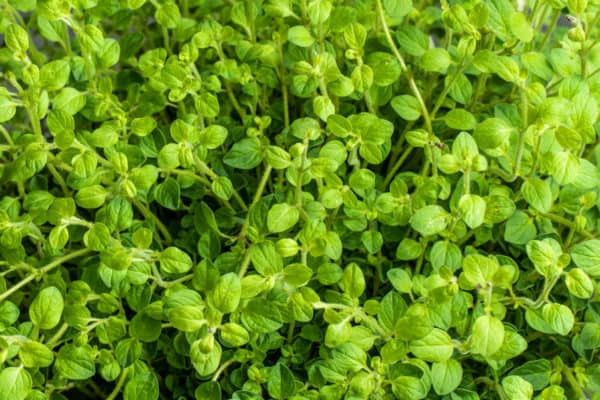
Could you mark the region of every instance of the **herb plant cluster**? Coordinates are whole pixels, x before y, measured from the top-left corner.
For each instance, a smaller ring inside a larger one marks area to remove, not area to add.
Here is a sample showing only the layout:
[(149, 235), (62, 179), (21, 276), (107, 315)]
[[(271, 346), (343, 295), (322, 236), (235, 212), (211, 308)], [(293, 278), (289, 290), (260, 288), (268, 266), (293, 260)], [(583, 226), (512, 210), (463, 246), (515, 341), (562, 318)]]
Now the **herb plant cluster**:
[(349, 400), (369, 399), (524, 400), (600, 399), (600, 219), (599, 206), (600, 2), (596, 0), (463, 0), (459, 1), (363, 0), (0, 0), (0, 334), (0, 400), (120, 399)]

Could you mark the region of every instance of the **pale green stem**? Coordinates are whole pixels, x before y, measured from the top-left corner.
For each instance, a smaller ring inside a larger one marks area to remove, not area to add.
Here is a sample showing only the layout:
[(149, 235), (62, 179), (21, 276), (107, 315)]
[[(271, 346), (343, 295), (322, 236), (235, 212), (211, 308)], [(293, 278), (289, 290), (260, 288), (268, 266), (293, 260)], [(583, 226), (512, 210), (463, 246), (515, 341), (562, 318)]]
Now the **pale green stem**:
[(433, 133), (430, 116), (420, 91), (416, 83), (396, 45), (391, 35), (389, 28), (385, 19), (385, 14), (381, 0), (376, 0), (378, 13), (383, 29), (389, 45), (392, 51), (399, 62), (402, 70), (407, 76), (410, 88), (417, 99), (421, 109), (422, 115), (424, 119), (426, 127), (429, 133)]
[(128, 368), (124, 368), (122, 371), (118, 381), (112, 392), (110, 394), (106, 399), (107, 400), (114, 400), (118, 395), (121, 391), (125, 383), (129, 370)]
[(25, 278), (2, 294), (0, 294), (0, 302), (4, 300), (26, 285), (30, 282), (34, 280), (38, 277), (46, 274), (50, 271), (66, 262), (71, 260), (82, 256), (87, 254), (91, 252), (91, 250), (86, 248), (78, 250), (59, 258), (51, 262), (45, 266), (37, 270), (33, 273)]
[(154, 213), (147, 207), (137, 199), (133, 198), (132, 201), (134, 205), (146, 219), (153, 221), (162, 235), (167, 245), (172, 242), (172, 237), (169, 231), (166, 227)]

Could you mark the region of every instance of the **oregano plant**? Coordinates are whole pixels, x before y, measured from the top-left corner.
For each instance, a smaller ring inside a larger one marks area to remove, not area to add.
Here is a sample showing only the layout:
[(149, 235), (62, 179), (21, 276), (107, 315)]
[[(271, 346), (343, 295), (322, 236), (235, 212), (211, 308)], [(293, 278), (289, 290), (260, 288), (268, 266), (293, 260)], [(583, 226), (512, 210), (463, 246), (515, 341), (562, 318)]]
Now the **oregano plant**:
[(600, 123), (600, 2), (596, 0), (441, 0), (0, 0), (0, 400), (122, 399), (127, 400), (189, 399), (390, 400), (527, 400), (600, 399)]

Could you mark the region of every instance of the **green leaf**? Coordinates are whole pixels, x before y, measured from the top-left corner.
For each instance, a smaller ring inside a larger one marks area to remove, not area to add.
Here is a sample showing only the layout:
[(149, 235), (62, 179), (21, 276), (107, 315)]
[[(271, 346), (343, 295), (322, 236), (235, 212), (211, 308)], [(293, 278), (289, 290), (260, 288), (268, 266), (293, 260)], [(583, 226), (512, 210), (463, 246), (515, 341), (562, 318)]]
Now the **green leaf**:
[(29, 315), (33, 323), (41, 329), (51, 329), (57, 326), (60, 321), (64, 307), (64, 301), (61, 292), (55, 287), (47, 287), (39, 292), (32, 302), (29, 308)]
[(550, 165), (550, 173), (555, 180), (561, 185), (565, 185), (574, 182), (580, 170), (580, 159), (576, 156), (566, 151), (553, 153), (552, 162)]
[(57, 94), (53, 101), (54, 108), (58, 110), (63, 111), (71, 115), (75, 115), (84, 107), (86, 103), (86, 99), (85, 94), (80, 92), (73, 88), (69, 87), (65, 87)]
[(123, 400), (129, 400), (141, 399), (156, 400), (159, 398), (159, 385), (156, 376), (150, 372), (138, 372), (131, 378), (130, 378), (125, 386), (123, 393)]
[(410, 219), (410, 223), (411, 227), (424, 236), (431, 236), (440, 233), (446, 229), (449, 221), (449, 215), (441, 206), (435, 205), (429, 205), (417, 210)]
[(458, 208), (461, 214), (463, 219), (469, 228), (473, 229), (478, 228), (482, 223), (483, 225), (486, 209), (486, 203), (484, 199), (479, 196), (471, 194), (464, 194), (460, 199), (458, 204)]
[(282, 271), (283, 269), (283, 260), (281, 256), (278, 252), (272, 241), (265, 241), (260, 243), (259, 243), (252, 246), (250, 252), (251, 260), (255, 270), (264, 277), (270, 277)]
[(290, 154), (283, 149), (279, 147), (275, 146), (268, 146), (268, 147), (265, 153), (265, 158), (271, 167), (278, 170), (283, 169), (289, 167), (291, 163), (291, 159)]
[(184, 332), (194, 332), (200, 330), (207, 323), (201, 308), (195, 305), (181, 305), (183, 306), (178, 306), (168, 311), (168, 318), (172, 325), (178, 330)]
[(325, 96), (318, 96), (313, 99), (313, 109), (315, 113), (321, 120), (326, 121), (331, 114), (332, 116), (335, 112), (335, 107), (333, 103), (329, 97)]
[(159, 257), (160, 269), (161, 272), (168, 275), (175, 274), (180, 274), (184, 273), (188, 271), (192, 268), (192, 261), (189, 255), (180, 249), (176, 247), (169, 247), (160, 253)]
[(43, 65), (40, 69), (40, 84), (50, 91), (62, 89), (67, 84), (71, 71), (70, 64), (65, 60), (55, 60)]
[(272, 303), (262, 299), (253, 299), (248, 302), (241, 315), (242, 324), (250, 331), (258, 333), (269, 333), (278, 330), (282, 325), (282, 317), (278, 308)]
[(507, 377), (502, 380), (502, 387), (504, 391), (511, 399), (518, 400), (530, 400), (533, 396), (533, 385), (521, 377), (516, 375), (512, 375)]
[(67, 344), (61, 347), (56, 357), (55, 367), (60, 374), (67, 379), (78, 380), (85, 380), (95, 375), (96, 370), (91, 350), (88, 346), (79, 347), (72, 344)]
[(513, 130), (513, 128), (500, 118), (488, 118), (477, 125), (473, 135), (479, 146), (485, 150), (490, 150), (498, 148), (498, 147), (507, 145), (511, 134)]
[(565, 337), (572, 330), (574, 323), (574, 315), (570, 308), (561, 304), (547, 304), (542, 307), (542, 317), (547, 324), (557, 333)]
[(379, 232), (372, 231), (362, 232), (361, 238), (361, 242), (370, 254), (374, 254), (378, 252), (381, 248), (383, 244), (383, 235)]
[(142, 342), (151, 343), (156, 341), (159, 337), (161, 333), (161, 325), (160, 321), (152, 318), (144, 312), (142, 312), (137, 314), (131, 319), (129, 327), (129, 332), (131, 336), (138, 339)]
[(504, 235), (504, 239), (508, 242), (521, 245), (524, 245), (534, 238), (537, 233), (536, 227), (531, 218), (524, 212), (520, 211), (516, 211), (508, 220), (506, 223)]
[(459, 247), (455, 244), (448, 241), (437, 241), (432, 245), (430, 252), (430, 260), (434, 269), (438, 270), (443, 267), (447, 267), (454, 271), (461, 267), (462, 259), (462, 255)]
[(247, 330), (240, 325), (233, 323), (226, 323), (220, 327), (220, 334), (225, 344), (231, 347), (239, 347), (245, 345), (249, 340), (249, 334)]
[(581, 269), (577, 268), (573, 268), (573, 269), (567, 272), (565, 279), (565, 283), (570, 293), (575, 296), (582, 299), (588, 299), (593, 295), (594, 287), (592, 279)]
[(344, 291), (348, 295), (353, 298), (357, 298), (361, 296), (365, 289), (366, 285), (364, 276), (362, 271), (357, 264), (352, 263), (345, 269), (342, 276), (341, 285)]
[(313, 274), (313, 270), (309, 267), (303, 264), (297, 263), (286, 266), (283, 272), (283, 277), (285, 282), (290, 285), (297, 288), (303, 286), (307, 284), (311, 278)]
[(431, 48), (426, 51), (423, 55), (420, 61), (423, 70), (430, 72), (445, 73), (450, 65), (451, 61), (450, 55), (446, 49), (440, 48)]
[(514, 12), (508, 19), (508, 23), (510, 30), (517, 38), (521, 42), (528, 43), (533, 39), (534, 35), (534, 31), (528, 22), (526, 17), (524, 13), (518, 12)]
[(401, 293), (411, 293), (412, 287), (412, 281), (410, 276), (406, 270), (398, 268), (392, 268), (387, 272), (387, 276), (395, 290)]
[(292, 373), (288, 367), (280, 363), (271, 368), (267, 382), (267, 390), (270, 396), (275, 399), (283, 399), (288, 398), (294, 395), (296, 391), (296, 387), (293, 373)]
[(157, 7), (155, 14), (156, 21), (161, 25), (166, 28), (172, 29), (176, 27), (178, 23), (181, 18), (180, 12), (177, 6), (174, 2), (169, 1)]
[(215, 372), (219, 366), (220, 360), (221, 362), (222, 348), (218, 342), (214, 342), (210, 349), (205, 349), (203, 345), (203, 340), (199, 339), (192, 343), (190, 350), (190, 358), (196, 372), (201, 376), (206, 376)]
[(486, 287), (489, 283), (493, 281), (495, 275), (499, 269), (498, 263), (495, 259), (478, 254), (468, 254), (463, 260), (461, 278), (461, 285), (465, 286), (470, 289), (477, 287)]
[(404, 238), (399, 244), (396, 250), (396, 259), (402, 260), (406, 261), (416, 259), (422, 254), (423, 248), (420, 243), (412, 239), (408, 238)]
[(536, 270), (543, 276), (549, 279), (555, 276), (561, 272), (561, 266), (559, 263), (559, 258), (562, 254), (562, 250), (560, 244), (553, 239), (549, 238), (542, 241), (533, 240), (528, 243), (526, 248), (528, 257), (533, 263)]
[(99, 185), (94, 185), (83, 188), (79, 190), (75, 197), (75, 201), (80, 207), (88, 209), (93, 209), (101, 207), (104, 203), (106, 199), (107, 195), (106, 191), (103, 186)]
[(109, 229), (105, 224), (100, 223), (96, 223), (85, 233), (83, 238), (86, 246), (91, 249), (97, 251), (101, 251), (106, 250), (109, 246), (111, 241), (111, 237)]
[(540, 212), (545, 213), (549, 212), (552, 206), (553, 201), (551, 189), (548, 181), (542, 180), (538, 178), (532, 178), (525, 181), (521, 187), (521, 192), (525, 200), (535, 209)]
[(388, 53), (380, 52), (374, 52), (369, 55), (366, 61), (368, 66), (370, 66), (373, 72), (373, 83), (378, 86), (386, 86), (391, 85), (397, 81), (401, 73), (401, 68), (395, 57)]
[(21, 367), (5, 367), (0, 373), (0, 385), (3, 389), (0, 393), (0, 400), (25, 400), (32, 390), (32, 379), (28, 371)]
[(26, 53), (29, 47), (29, 36), (27, 32), (19, 25), (12, 23), (6, 28), (5, 39), (5, 43), (8, 49), (17, 54), (22, 55)]
[(573, 261), (576, 265), (593, 278), (597, 278), (600, 277), (600, 240), (596, 239), (591, 239), (579, 243), (572, 247), (570, 254)]
[(405, 16), (409, 13), (412, 8), (412, 4), (411, 0), (383, 0), (383, 5), (385, 10), (390, 17), (394, 19), (399, 19)]
[(510, 372), (510, 375), (518, 376), (530, 383), (535, 391), (539, 391), (548, 385), (550, 381), (552, 365), (547, 359), (537, 359), (526, 362), (517, 367)]
[(443, 362), (451, 358), (454, 348), (451, 337), (447, 333), (440, 329), (434, 328), (428, 335), (420, 339), (411, 341), (409, 345), (410, 351), (417, 357), (426, 361), (433, 362)]
[(458, 133), (458, 135), (452, 145), (452, 153), (458, 160), (460, 163), (464, 160), (469, 160), (473, 161), (479, 154), (479, 150), (477, 146), (477, 143), (471, 135), (465, 132)]
[(409, 121), (413, 121), (418, 119), (421, 115), (421, 110), (420, 105), (416, 97), (409, 95), (400, 95), (402, 96), (397, 96), (392, 99), (391, 105), (395, 112), (404, 119)]
[(200, 131), (199, 138), (199, 143), (209, 149), (215, 149), (222, 145), (225, 141), (228, 135), (228, 132), (226, 128), (220, 125), (212, 125)]
[(262, 155), (260, 141), (256, 138), (246, 138), (234, 144), (229, 152), (225, 155), (224, 160), (225, 164), (238, 169), (251, 169), (259, 165), (262, 160)]
[(291, 27), (288, 31), (288, 40), (292, 43), (300, 47), (310, 47), (314, 43), (314, 39), (309, 31), (306, 27), (299, 25)]
[(54, 360), (54, 353), (45, 345), (35, 341), (29, 340), (22, 343), (19, 348), (19, 356), (24, 365), (29, 368), (42, 368), (50, 366)]
[(458, 130), (471, 130), (475, 128), (477, 122), (473, 114), (463, 109), (456, 108), (450, 111), (444, 116), (444, 121), (448, 127)]
[(460, 363), (456, 360), (452, 359), (445, 360), (447, 361), (433, 363), (431, 367), (431, 376), (433, 388), (438, 395), (446, 395), (454, 391), (461, 383), (463, 376), (463, 369)]
[(1, 96), (0, 94), (0, 122), (5, 122), (9, 121), (13, 118), (16, 113), (16, 106), (9, 97)]
[(285, 203), (283, 204), (275, 204), (269, 211), (267, 217), (267, 226), (270, 232), (276, 233), (283, 232), (293, 227), (298, 222), (300, 215), (300, 211), (295, 207)]
[(172, 178), (167, 178), (165, 181), (157, 185), (154, 190), (154, 197), (159, 204), (164, 207), (173, 210), (177, 210), (180, 206), (180, 187), (176, 180)]
[(120, 47), (119, 42), (114, 39), (110, 38), (105, 38), (97, 55), (98, 61), (98, 66), (102, 68), (107, 68), (111, 67), (116, 64), (119, 60), (120, 54)]
[(485, 357), (489, 357), (499, 350), (502, 345), (504, 338), (504, 326), (501, 321), (492, 316), (484, 315), (477, 318), (473, 324), (470, 339), (470, 346), (473, 353), (479, 354)]
[(358, 23), (352, 23), (345, 27), (343, 32), (344, 38), (349, 47), (355, 49), (362, 49), (366, 41), (367, 36), (367, 32), (364, 26)]
[(396, 38), (402, 50), (407, 53), (413, 56), (420, 57), (426, 52), (429, 47), (429, 39), (426, 34), (415, 26), (411, 25), (405, 25), (400, 27), (396, 32)]
[(233, 312), (237, 309), (241, 296), (242, 287), (240, 279), (236, 273), (228, 273), (221, 276), (209, 298), (210, 303), (218, 310), (224, 314)]

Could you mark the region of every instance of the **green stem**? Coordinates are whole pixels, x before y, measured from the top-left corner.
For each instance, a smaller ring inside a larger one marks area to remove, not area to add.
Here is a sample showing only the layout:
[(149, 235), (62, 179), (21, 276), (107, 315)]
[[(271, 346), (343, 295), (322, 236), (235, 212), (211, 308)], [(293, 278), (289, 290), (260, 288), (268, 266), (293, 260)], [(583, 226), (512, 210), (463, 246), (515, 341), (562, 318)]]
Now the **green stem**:
[(400, 168), (406, 159), (411, 153), (414, 148), (413, 146), (408, 146), (402, 155), (396, 162), (390, 170), (386, 176), (383, 185), (383, 189), (385, 190), (394, 177), (399, 168)]
[(294, 336), (295, 325), (295, 321), (294, 320), (289, 324), (288, 328), (287, 337), (287, 341), (286, 339), (287, 344), (291, 344), (293, 340)]
[(539, 296), (535, 303), (534, 308), (538, 308), (548, 301), (548, 299), (552, 290), (558, 281), (561, 275), (562, 274), (556, 274), (551, 280), (545, 279), (544, 283), (544, 287), (541, 294)]
[[(201, 173), (207, 175), (214, 181), (218, 179), (219, 177), (205, 162), (201, 160), (197, 157), (194, 157), (194, 160)], [(234, 188), (232, 195), (244, 211), (248, 211), (248, 208), (244, 201), (237, 191)]]
[[(565, 249), (569, 249), (571, 244), (574, 237), (574, 235), (577, 229), (576, 224), (573, 223), (569, 228), (569, 231), (567, 237), (565, 241), (565, 246), (564, 244)], [(577, 216), (580, 216), (582, 210), (579, 210), (577, 214)]]
[(419, 257), (415, 266), (414, 272), (414, 276), (416, 276), (420, 274), (424, 261), (424, 259), (428, 243), (428, 239), (424, 239), (423, 243), (422, 244), (423, 251), (421, 253), (420, 257)]
[(470, 194), (471, 173), (471, 171), (470, 167), (469, 167), (464, 171), (463, 176), (463, 195)]
[[(262, 193), (263, 193), (270, 176), (272, 169), (271, 165), (267, 165), (258, 186), (257, 191), (256, 191), (252, 202), (249, 208), (250, 211), (258, 202), (262, 197)], [(241, 239), (245, 237), (250, 222), (248, 214), (245, 220), (239, 235), (238, 234), (238, 239)]]
[(128, 368), (124, 368), (122, 371), (118, 381), (116, 385), (113, 390), (106, 399), (107, 400), (114, 400), (121, 391), (125, 383), (129, 370)]
[(172, 237), (169, 231), (166, 227), (154, 213), (147, 207), (137, 199), (133, 198), (132, 201), (134, 205), (146, 219), (153, 221), (162, 235), (164, 239), (166, 244), (169, 245), (172, 241)]
[(11, 146), (14, 146), (14, 143), (9, 133), (4, 127), (5, 126), (0, 125), (0, 133), (2, 133), (2, 135), (7, 143), (8, 144)]
[(167, 52), (169, 55), (173, 53), (172, 52), (170, 44), (169, 34), (167, 29), (163, 27), (162, 29), (163, 45), (167, 51)]
[(437, 100), (431, 113), (431, 119), (434, 120), (437, 113), (439, 109), (442, 105), (445, 100), (448, 93), (450, 89), (459, 76), (462, 70), (459, 66), (454, 73), (450, 78), (447, 85), (445, 85)]
[(49, 163), (46, 164), (48, 170), (56, 182), (60, 187), (63, 193), (68, 197), (70, 197), (72, 193), (71, 192), (68, 188), (63, 178), (53, 165)]
[(431, 118), (419, 89), (401, 54), (395, 44), (386, 21), (385, 20), (385, 14), (381, 0), (376, 0), (378, 13), (386, 38), (391, 49), (400, 64), (402, 71), (406, 74), (411, 90), (419, 103), (426, 127), (429, 133), (433, 133), (431, 122)]
[(81, 249), (68, 254), (53, 261), (41, 268), (36, 270), (35, 272), (25, 278), (2, 294), (0, 294), (0, 302), (4, 300), (26, 285), (30, 282), (34, 280), (38, 277), (46, 274), (55, 268), (70, 260), (80, 257), (87, 254), (91, 252), (91, 250), (86, 248), (87, 249)]
[(525, 144), (525, 137), (527, 132), (526, 129), (523, 129), (520, 134), (519, 139), (515, 161), (514, 169), (509, 182), (513, 182), (517, 177), (520, 171)]
[(411, 121), (407, 123), (399, 137), (395, 142), (393, 147), (390, 152), (388, 165), (392, 165), (395, 164), (401, 152), (404, 148), (405, 136), (407, 132), (411, 130), (415, 123), (415, 121)]
[(249, 267), (251, 259), (251, 253), (250, 249), (247, 249), (243, 260), (240, 266), (240, 269), (238, 274), (240, 278), (244, 277)]
[[(289, 104), (287, 82), (286, 70), (283, 64), (279, 70), (280, 75), (281, 87), (283, 106), (284, 127), (288, 128), (290, 124), (289, 109)], [(284, 59), (283, 50), (283, 46), (281, 37), (279, 36), (277, 40), (279, 54), (282, 64)]]
[(53, 348), (53, 345), (65, 334), (69, 327), (68, 323), (63, 323), (59, 329), (46, 343), (46, 344), (49, 348)]
[(542, 50), (546, 45), (562, 13), (560, 9), (557, 9), (554, 14), (551, 22), (548, 26), (545, 34), (539, 47), (539, 50)]
[(171, 287), (177, 284), (185, 282), (193, 279), (194, 275), (193, 274), (189, 274), (182, 277), (172, 281), (162, 281), (162, 284), (158, 284), (161, 286), (167, 288)]
[(580, 385), (577, 381), (575, 377), (572, 372), (572, 369), (568, 367), (564, 367), (562, 370), (564, 376), (569, 383), (570, 385), (573, 389), (577, 397), (575, 398), (580, 399), (586, 399), (588, 398), (583, 391)]
[(224, 371), (225, 369), (235, 362), (235, 360), (234, 359), (230, 359), (222, 364), (217, 370), (214, 374), (211, 380), (214, 382), (218, 381), (218, 380), (220, 376)]
[(245, 111), (242, 108), (237, 100), (230, 84), (228, 81), (225, 81), (226, 92), (231, 103), (234, 108), (242, 121), (242, 124), (246, 115)]
[(206, 186), (210, 188), (211, 187), (211, 183), (209, 180), (202, 176), (198, 175), (193, 172), (188, 170), (172, 169), (163, 169), (161, 170), (165, 172), (171, 174), (183, 176), (188, 176), (200, 182)]
[(587, 239), (594, 239), (595, 237), (593, 234), (585, 230), (577, 230), (575, 224), (571, 221), (568, 219), (558, 215), (549, 213), (545, 213), (540, 215), (542, 215), (542, 216), (560, 224), (566, 226), (570, 228), (573, 227), (576, 229), (577, 233), (579, 233)]
[(295, 195), (295, 199), (296, 205), (300, 210), (302, 207), (302, 192), (303, 182), (304, 168), (305, 160), (307, 155), (309, 142), (309, 138), (307, 136), (303, 142), (304, 147), (302, 152), (300, 166), (299, 171), (297, 177)]
[(376, 319), (368, 315), (364, 312), (364, 311), (360, 310), (358, 312), (358, 316), (365, 324), (369, 328), (374, 332), (383, 337), (386, 336), (386, 332), (377, 321)]
[(185, 18), (189, 17), (189, 5), (188, 0), (182, 0), (182, 14)]

